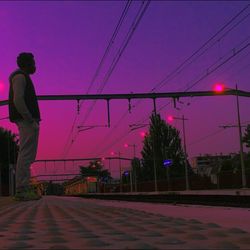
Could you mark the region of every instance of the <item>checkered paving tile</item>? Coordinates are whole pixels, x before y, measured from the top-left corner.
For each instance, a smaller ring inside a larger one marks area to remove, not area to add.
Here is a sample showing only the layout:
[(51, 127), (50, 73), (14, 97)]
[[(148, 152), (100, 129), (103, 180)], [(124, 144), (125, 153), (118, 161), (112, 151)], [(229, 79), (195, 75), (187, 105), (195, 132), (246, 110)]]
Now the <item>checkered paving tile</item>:
[(205, 223), (195, 219), (187, 219), (172, 217), (154, 213), (142, 211), (131, 208), (107, 206), (84, 199), (75, 199), (68, 197), (56, 197), (48, 196), (36, 201), (20, 202), (1, 209), (0, 214), (0, 248), (3, 249), (111, 249), (249, 249), (250, 243), (250, 233), (238, 228), (225, 228), (213, 222), (209, 223)]

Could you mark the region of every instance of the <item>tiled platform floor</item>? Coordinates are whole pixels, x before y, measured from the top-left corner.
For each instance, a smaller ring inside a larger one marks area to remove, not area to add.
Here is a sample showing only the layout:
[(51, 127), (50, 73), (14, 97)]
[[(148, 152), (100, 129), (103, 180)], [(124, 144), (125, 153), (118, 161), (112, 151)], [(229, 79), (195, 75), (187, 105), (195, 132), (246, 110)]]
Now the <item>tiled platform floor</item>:
[[(165, 215), (161, 213), (157, 213), (155, 209), (151, 212), (125, 206), (121, 203), (115, 206), (110, 203), (78, 198), (47, 196), (38, 201), (33, 201), (17, 203), (1, 208), (0, 213), (0, 249), (15, 249), (19, 248), (28, 249), (250, 249), (250, 232), (236, 227), (224, 227), (218, 224), (214, 221), (208, 222), (203, 222), (196, 219), (186, 218), (182, 218), (182, 214), (179, 214), (179, 218)], [(249, 225), (250, 217), (246, 216), (245, 220)]]
[(12, 197), (9, 196), (7, 197), (0, 196), (0, 212), (2, 208), (9, 205), (14, 204), (17, 202), (13, 200)]

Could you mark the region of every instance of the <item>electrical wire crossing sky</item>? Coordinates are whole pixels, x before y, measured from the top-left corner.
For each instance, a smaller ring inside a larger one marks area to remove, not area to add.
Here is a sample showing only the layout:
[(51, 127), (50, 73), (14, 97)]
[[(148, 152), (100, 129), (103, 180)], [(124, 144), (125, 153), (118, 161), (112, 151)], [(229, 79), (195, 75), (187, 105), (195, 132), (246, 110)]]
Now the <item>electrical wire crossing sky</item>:
[[(240, 90), (249, 91), (250, 67), (250, 5), (248, 1), (130, 1), (0, 1), (0, 28), (1, 34), (0, 59), (0, 100), (7, 100), (9, 85), (8, 79), (11, 72), (16, 69), (16, 58), (19, 53), (25, 51), (34, 53), (38, 72), (32, 76), (38, 95), (145, 93), (199, 91), (211, 91), (216, 83), (223, 83), (226, 88), (235, 89), (236, 83)], [(119, 152), (124, 157), (132, 158), (134, 154), (134, 147), (124, 147), (124, 144), (135, 145), (135, 153), (140, 159), (143, 139), (149, 127), (149, 118), (154, 107), (151, 100), (114, 100), (110, 100), (110, 129), (108, 126), (107, 105), (105, 101), (96, 101), (84, 100), (77, 105), (77, 101), (39, 101), (42, 119), (37, 159), (110, 157), (110, 152)], [(236, 100), (235, 96), (213, 96), (180, 98), (174, 103), (172, 99), (156, 99), (156, 110), (167, 123), (169, 117), (185, 117), (187, 153), (190, 159), (200, 154), (226, 154), (239, 152), (238, 128), (221, 129), (220, 125), (237, 125)], [(17, 133), (17, 127), (6, 119), (8, 112), (7, 106), (0, 106), (0, 126)], [(240, 101), (241, 122), (244, 126), (249, 123), (249, 99), (241, 96)], [(177, 128), (182, 136), (182, 122), (174, 119), (170, 123)], [(132, 124), (137, 125), (137, 129), (132, 129)]]

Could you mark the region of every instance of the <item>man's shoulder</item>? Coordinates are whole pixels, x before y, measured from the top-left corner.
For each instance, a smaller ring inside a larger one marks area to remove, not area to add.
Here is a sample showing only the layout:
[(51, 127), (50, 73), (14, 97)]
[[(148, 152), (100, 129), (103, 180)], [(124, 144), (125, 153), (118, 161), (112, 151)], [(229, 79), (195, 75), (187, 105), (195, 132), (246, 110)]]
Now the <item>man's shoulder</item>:
[(26, 76), (24, 72), (18, 69), (19, 70), (16, 70), (10, 74), (9, 78), (10, 80), (11, 81), (15, 79), (16, 80), (17, 79), (21, 79), (19, 80), (25, 79)]

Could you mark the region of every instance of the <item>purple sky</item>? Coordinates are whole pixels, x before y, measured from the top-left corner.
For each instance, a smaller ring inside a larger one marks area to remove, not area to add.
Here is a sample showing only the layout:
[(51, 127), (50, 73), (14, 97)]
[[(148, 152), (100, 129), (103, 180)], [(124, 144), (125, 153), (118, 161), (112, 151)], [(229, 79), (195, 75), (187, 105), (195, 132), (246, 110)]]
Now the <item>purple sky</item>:
[[(53, 94), (85, 94), (126, 3), (122, 1), (99, 2), (71, 1), (21, 1), (4, 2), (0, 1), (0, 27), (1, 37), (0, 56), (0, 99), (8, 99), (8, 76), (16, 67), (16, 55), (24, 50), (34, 53), (37, 64), (37, 72), (33, 77), (38, 95)], [(188, 2), (152, 1), (147, 10), (102, 93), (112, 93), (149, 92), (153, 88), (213, 35), (235, 15), (249, 3), (245, 1), (236, 1)], [(123, 157), (132, 157), (132, 148), (124, 148), (124, 143), (137, 145), (137, 156), (141, 156), (142, 140), (139, 134), (143, 129), (129, 133), (129, 124), (141, 122), (148, 123), (147, 118), (152, 110), (152, 101), (145, 100), (136, 105), (131, 114), (127, 114), (121, 123), (117, 124), (128, 108), (127, 101), (111, 101), (111, 128), (98, 128), (79, 133), (67, 154), (63, 154), (76, 112), (76, 102), (66, 101), (40, 102), (42, 118), (40, 139), (37, 159), (96, 157), (110, 156), (110, 151), (121, 151)], [(179, 111), (170, 104), (161, 110), (162, 118), (170, 114), (177, 116), (184, 115), (189, 119), (186, 123), (186, 138), (189, 157), (207, 153), (227, 153), (239, 151), (238, 129), (234, 128), (228, 129), (213, 136), (208, 136), (219, 130), (220, 125), (233, 124), (237, 122), (235, 97), (203, 97), (201, 98), (182, 98), (177, 104)], [(240, 23), (218, 41), (194, 62), (190, 64), (161, 88), (157, 88), (154, 92), (183, 91), (205, 73), (207, 68), (232, 53), (233, 48), (240, 48), (242, 42), (249, 43), (250, 27), (249, 7), (230, 27)], [(250, 46), (189, 90), (210, 90), (215, 82), (222, 82), (232, 89), (238, 84), (239, 89), (249, 91), (250, 67)], [(90, 93), (96, 93), (142, 2), (137, 1), (132, 3), (119, 33)], [(99, 101), (84, 125), (103, 125), (107, 124), (106, 103)], [(249, 99), (240, 98), (242, 122), (250, 121), (249, 112)], [(81, 112), (77, 119), (76, 126), (80, 125), (92, 101), (86, 101), (82, 106)], [(7, 121), (0, 121), (0, 126), (10, 129), (17, 133), (16, 127)], [(0, 118), (7, 116), (7, 107), (0, 107)], [(170, 101), (166, 99), (157, 101), (158, 108)], [(173, 125), (181, 130), (181, 121), (174, 121)], [(113, 166), (113, 172), (118, 170)], [(207, 136), (205, 140), (199, 140)], [(75, 129), (73, 135), (77, 134)]]

